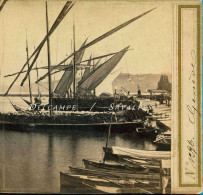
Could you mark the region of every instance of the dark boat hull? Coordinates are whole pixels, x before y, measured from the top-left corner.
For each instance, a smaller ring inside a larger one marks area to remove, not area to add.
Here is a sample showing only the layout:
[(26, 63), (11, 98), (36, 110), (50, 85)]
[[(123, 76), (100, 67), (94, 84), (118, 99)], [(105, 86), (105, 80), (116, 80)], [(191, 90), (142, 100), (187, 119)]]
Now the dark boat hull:
[(148, 172), (148, 170), (143, 168), (139, 166), (135, 167), (134, 165), (133, 167), (120, 164), (111, 164), (99, 162), (97, 162), (89, 160), (83, 159), (83, 162), (86, 169), (98, 170), (115, 171), (125, 171), (127, 173), (135, 173), (139, 172), (146, 173)]
[[(60, 124), (54, 123), (56, 124), (46, 123), (18, 123), (12, 122), (14, 123), (8, 122), (0, 122), (1, 126), (5, 128), (7, 130), (28, 131), (41, 131), (41, 130), (45, 131), (58, 129), (56, 130), (75, 130), (73, 129), (82, 130), (91, 130), (102, 131), (106, 131), (109, 129), (110, 123), (100, 123), (90, 124), (92, 123), (86, 124)], [(136, 128), (142, 126), (142, 123), (138, 122), (114, 122), (112, 123), (111, 124), (111, 131), (114, 132), (136, 132)]]

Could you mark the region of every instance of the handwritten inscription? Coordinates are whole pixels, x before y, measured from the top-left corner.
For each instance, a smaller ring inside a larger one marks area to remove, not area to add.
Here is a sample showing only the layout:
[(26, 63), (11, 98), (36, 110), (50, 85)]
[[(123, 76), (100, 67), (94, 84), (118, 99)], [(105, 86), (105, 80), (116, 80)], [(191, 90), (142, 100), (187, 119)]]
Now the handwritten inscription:
[(193, 179), (195, 179), (195, 171), (196, 167), (195, 160), (197, 153), (195, 150), (194, 138), (193, 138), (189, 140), (187, 140), (188, 157), (188, 158), (186, 162), (185, 171), (185, 172), (187, 175)]
[[(191, 69), (189, 77), (189, 80), (191, 85), (190, 89), (191, 89), (192, 96), (191, 100), (189, 104), (187, 104), (188, 116), (189, 123), (193, 125), (194, 127), (190, 130), (193, 131), (194, 131), (195, 128), (196, 122), (196, 117), (199, 113), (196, 107), (196, 95), (197, 97), (196, 90), (196, 54), (194, 50), (192, 50), (191, 53), (192, 62), (191, 63)], [(195, 172), (196, 166), (195, 159), (197, 155), (197, 153), (195, 150), (195, 140), (193, 136), (192, 138), (187, 140), (187, 159), (185, 165), (185, 173), (190, 177), (193, 179), (195, 179)], [(191, 132), (191, 135), (194, 135), (193, 132)]]

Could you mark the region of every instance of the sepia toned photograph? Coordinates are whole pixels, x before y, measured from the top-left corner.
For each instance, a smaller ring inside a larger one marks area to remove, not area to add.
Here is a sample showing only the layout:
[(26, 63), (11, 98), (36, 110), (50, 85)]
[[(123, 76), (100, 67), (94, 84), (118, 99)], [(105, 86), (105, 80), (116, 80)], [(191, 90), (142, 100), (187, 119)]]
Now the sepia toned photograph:
[[(181, 9), (182, 3), (178, 1), (104, 0), (79, 0), (75, 1), (59, 0), (0, 0), (0, 193), (54, 193), (77, 194), (129, 193), (138, 194), (172, 194), (172, 181), (178, 185), (190, 183), (201, 185), (199, 173), (201, 169), (201, 165), (197, 168), (195, 162), (201, 161), (200, 151), (196, 149), (202, 140), (195, 141), (199, 134), (194, 134), (194, 139), (184, 138), (190, 134), (181, 134), (181, 129), (192, 128), (198, 126), (190, 120), (200, 122), (201, 111), (195, 114), (195, 108), (193, 104), (188, 103), (190, 98), (194, 102), (195, 97), (189, 95), (191, 80), (197, 82), (195, 64), (200, 58), (200, 48), (194, 46), (199, 44), (191, 38), (198, 33), (198, 18), (200, 1), (196, 1), (189, 11)], [(192, 73), (180, 68), (186, 62), (185, 57), (189, 52), (192, 61)], [(182, 117), (186, 111), (190, 124), (183, 121), (179, 127), (178, 116)], [(180, 84), (180, 75), (186, 78), (190, 84)], [(178, 140), (181, 135), (182, 143), (188, 145), (178, 145)], [(181, 98), (182, 103), (183, 111), (177, 104)], [(190, 42), (194, 48), (185, 49)], [(187, 160), (181, 163), (178, 159), (183, 158)], [(200, 91), (196, 90), (192, 95), (197, 95)], [(178, 86), (182, 91), (182, 95), (178, 91)], [(175, 170), (186, 170), (186, 172), (181, 172)], [(186, 109), (183, 105), (187, 100)], [(188, 147), (189, 153), (183, 147)], [(182, 154), (178, 148), (182, 148)], [(182, 98), (183, 94), (187, 99)], [(178, 56), (182, 51), (182, 56)]]

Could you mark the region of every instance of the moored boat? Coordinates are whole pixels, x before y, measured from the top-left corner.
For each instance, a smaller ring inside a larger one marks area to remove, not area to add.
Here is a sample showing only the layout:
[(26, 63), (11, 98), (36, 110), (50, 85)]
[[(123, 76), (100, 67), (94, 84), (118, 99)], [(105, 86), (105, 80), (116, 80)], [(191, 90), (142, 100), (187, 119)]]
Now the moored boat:
[(110, 147), (112, 148), (112, 153), (114, 154), (126, 156), (137, 158), (136, 157), (144, 158), (155, 159), (170, 159), (171, 155), (171, 152), (169, 151), (161, 151), (145, 150), (141, 150), (125, 148), (120, 147), (116, 146), (114, 146)]
[(72, 175), (68, 173), (64, 173), (60, 172), (60, 185), (61, 187), (60, 192), (63, 193), (63, 192), (68, 193), (97, 193), (100, 191), (93, 189), (95, 188), (89, 187), (96, 184), (99, 185), (104, 185), (108, 186), (109, 182), (103, 179), (97, 178), (92, 177), (91, 179), (86, 176), (76, 175)]
[(90, 185), (91, 186), (97, 186), (112, 187), (125, 188), (129, 188), (142, 187), (147, 185), (150, 186), (153, 184), (154, 186), (154, 183), (148, 182), (150, 181), (135, 179), (131, 179), (113, 178), (103, 178), (95, 176), (78, 175), (74, 175), (69, 173), (64, 173), (60, 172), (60, 182), (61, 186), (67, 186), (71, 193), (74, 189), (79, 193), (82, 190), (87, 191), (91, 191)]
[[(5, 96), (9, 95), (11, 89), (21, 74), (26, 73), (20, 83), (21, 88), (27, 79), (29, 81), (30, 103), (32, 103), (32, 94), (30, 82), (30, 75), (32, 70), (37, 69), (37, 82), (39, 88), (39, 82), (48, 77), (49, 102), (43, 105), (41, 105), (39, 101), (35, 101), (37, 108), (33, 108), (33, 114), (27, 117), (27, 113), (20, 115), (14, 115), (10, 118), (9, 114), (0, 115), (0, 121), (6, 126), (12, 127), (19, 126), (26, 129), (35, 128), (47, 128), (55, 127), (69, 129), (81, 127), (87, 127), (102, 128), (111, 125), (112, 129), (121, 130), (121, 129), (134, 130), (138, 127), (142, 126), (142, 122), (138, 122), (134, 120), (143, 120), (144, 113), (139, 113), (138, 106), (137, 104), (135, 111), (127, 116), (127, 121), (124, 116), (121, 121), (120, 119), (113, 121), (110, 120), (106, 121), (98, 120), (100, 121), (89, 121), (90, 116), (87, 114), (88, 120), (83, 121), (83, 117), (79, 116), (72, 117), (68, 115), (59, 117), (54, 115), (58, 109), (54, 110), (56, 106), (59, 107), (73, 107), (77, 109), (73, 111), (89, 110), (90, 111), (100, 111), (109, 110), (109, 107), (114, 108), (111, 104), (116, 101), (114, 97), (101, 97), (97, 98), (95, 91), (97, 87), (101, 84), (119, 63), (123, 58), (124, 55), (130, 50), (128, 46), (116, 52), (99, 56), (93, 58), (90, 56), (87, 60), (83, 60), (86, 49), (108, 37), (142, 17), (151, 12), (154, 8), (143, 13), (117, 26), (102, 34), (90, 42), (87, 42), (87, 38), (76, 51), (75, 40), (75, 23), (73, 26), (73, 52), (63, 60), (56, 65), (51, 65), (50, 47), (47, 46), (48, 66), (35, 68), (33, 68), (46, 41), (48, 46), (50, 37), (69, 11), (71, 10), (75, 3), (74, 1), (67, 1), (59, 14), (53, 23), (50, 29), (49, 28), (48, 7), (46, 3), (46, 22), (47, 32), (45, 36), (34, 50), (30, 56), (28, 53), (28, 43), (26, 47), (27, 55), (26, 62), (18, 72), (7, 75), (5, 77), (16, 76), (15, 78), (6, 91)], [(59, 72), (63, 73), (54, 89), (51, 76)], [(38, 116), (42, 109), (50, 111), (49, 112), (50, 117), (43, 118), (43, 116)], [(47, 69), (47, 72), (38, 78), (38, 69)], [(125, 106), (130, 106), (132, 97), (127, 99)], [(101, 63), (99, 63), (101, 59), (106, 59)], [(80, 69), (81, 73), (79, 78), (78, 72)], [(24, 100), (28, 105), (29, 102)], [(27, 70), (24, 69), (28, 66)]]
[(96, 176), (104, 178), (114, 178), (131, 179), (147, 180), (150, 181), (156, 181), (160, 179), (160, 177), (159, 173), (144, 173), (144, 174), (141, 172), (131, 173), (127, 171), (123, 170), (115, 170), (97, 169), (89, 169), (77, 167), (74, 167), (70, 166), (69, 169), (71, 174), (80, 175)]
[(39, 131), (43, 129), (43, 131), (54, 129), (70, 130), (75, 129), (88, 130), (107, 131), (110, 124), (113, 131), (118, 132), (135, 132), (136, 128), (142, 126), (143, 122), (139, 120), (130, 122), (124, 122), (112, 121), (108, 120), (110, 113), (105, 114), (105, 113), (93, 114), (95, 115), (85, 113), (85, 114), (71, 113), (68, 115), (56, 115), (52, 116), (44, 115), (32, 115), (23, 113), (22, 116), (20, 113), (16, 114), (6, 114), (0, 113), (0, 124), (4, 125), (5, 129), (14, 130), (26, 131), (30, 131), (34, 130), (35, 131), (39, 130)]
[(142, 171), (143, 169), (142, 167), (138, 166), (137, 167), (133, 166), (134, 167), (129, 166), (114, 162), (112, 163), (104, 162), (106, 163), (100, 162), (95, 161), (84, 159), (82, 160), (86, 169), (91, 169), (96, 170), (100, 169), (111, 170), (109, 171), (114, 170), (124, 170), (128, 173), (136, 173), (138, 171)]

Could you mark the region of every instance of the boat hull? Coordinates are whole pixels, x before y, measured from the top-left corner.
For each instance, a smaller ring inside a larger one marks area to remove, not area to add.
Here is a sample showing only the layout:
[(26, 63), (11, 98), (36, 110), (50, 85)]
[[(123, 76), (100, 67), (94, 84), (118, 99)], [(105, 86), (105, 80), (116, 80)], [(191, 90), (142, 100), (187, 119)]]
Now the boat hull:
[(112, 153), (115, 154), (124, 156), (128, 156), (134, 158), (138, 157), (142, 158), (159, 159), (170, 159), (171, 157), (171, 152), (169, 151), (156, 151), (144, 150), (140, 150), (124, 148), (115, 146), (113, 146), (112, 149)]
[[(69, 173), (64, 173), (60, 172), (60, 185), (64, 188), (65, 186), (67, 190), (66, 193), (73, 193), (71, 192), (78, 193), (84, 192), (87, 193), (97, 193), (97, 189), (94, 187), (97, 186), (120, 188), (131, 188), (138, 187), (151, 186), (152, 184), (151, 182), (147, 181), (138, 180), (136, 179), (124, 180), (120, 178), (103, 178), (96, 176), (77, 175), (73, 175)], [(158, 183), (155, 184), (158, 185)]]
[(81, 193), (84, 194), (101, 193), (100, 191), (95, 189), (89, 186), (95, 185), (95, 183), (100, 185), (104, 185), (104, 183), (101, 183), (103, 182), (98, 180), (94, 183), (95, 182), (91, 182), (91, 180), (78, 178), (79, 177), (74, 177), (69, 174), (64, 173), (60, 172), (60, 193), (72, 193), (77, 194)]
[(83, 162), (86, 169), (98, 170), (115, 171), (125, 171), (127, 173), (139, 173), (137, 172), (143, 173), (147, 173), (148, 171), (148, 170), (143, 168), (139, 166), (135, 167), (137, 166), (130, 167), (130, 166), (123, 165), (118, 163), (116, 164), (111, 164), (99, 162), (97, 162), (89, 160), (83, 159)]
[[(7, 130), (26, 131), (43, 131), (56, 130), (57, 128), (57, 131), (62, 130), (72, 130), (76, 129), (79, 130), (83, 130), (88, 131), (86, 130), (103, 131), (108, 131), (110, 124), (111, 123), (96, 123), (90, 124), (92, 123), (86, 124), (60, 124), (54, 123), (56, 124), (46, 123), (26, 123), (4, 122), (0, 122), (1, 126), (2, 127), (3, 127)], [(136, 128), (142, 126), (142, 123), (138, 122), (114, 122), (112, 123), (111, 124), (111, 131), (114, 132), (122, 133), (123, 132), (136, 132)]]
[(101, 170), (88, 169), (73, 167), (69, 167), (71, 174), (82, 175), (94, 176), (97, 175), (98, 177), (107, 178), (115, 178), (130, 179), (134, 179), (147, 180), (154, 181), (154, 180), (158, 181), (160, 179), (160, 175), (158, 172), (157, 174), (153, 173), (147, 174), (139, 173), (126, 173), (126, 172), (121, 170), (117, 171)]

